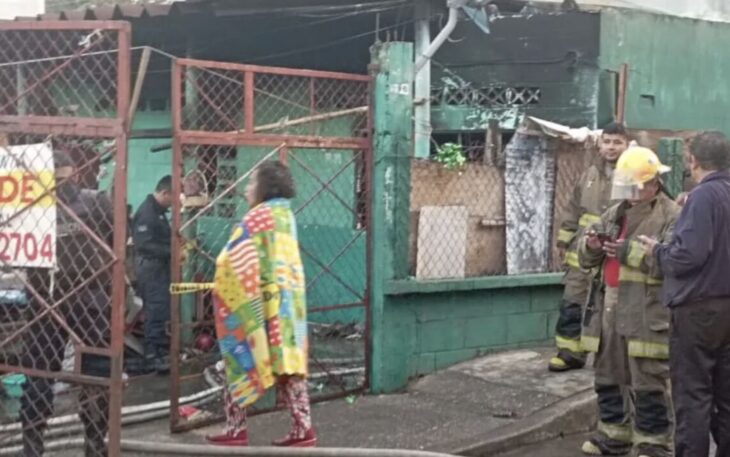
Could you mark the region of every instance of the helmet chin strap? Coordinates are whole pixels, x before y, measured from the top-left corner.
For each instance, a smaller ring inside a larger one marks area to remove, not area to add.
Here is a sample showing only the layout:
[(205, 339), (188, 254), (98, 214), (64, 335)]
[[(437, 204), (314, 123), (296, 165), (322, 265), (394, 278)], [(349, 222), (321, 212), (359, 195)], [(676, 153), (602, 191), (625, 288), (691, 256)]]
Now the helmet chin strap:
[(661, 179), (658, 180), (659, 192), (657, 193), (663, 193), (668, 197), (673, 200), (677, 199), (676, 198), (666, 187)]

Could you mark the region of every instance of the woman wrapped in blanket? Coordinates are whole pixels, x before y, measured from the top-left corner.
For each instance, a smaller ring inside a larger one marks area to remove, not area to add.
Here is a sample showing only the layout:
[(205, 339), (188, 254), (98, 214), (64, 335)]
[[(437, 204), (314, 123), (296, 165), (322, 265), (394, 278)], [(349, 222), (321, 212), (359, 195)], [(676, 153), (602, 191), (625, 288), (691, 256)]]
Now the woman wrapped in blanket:
[(224, 395), (227, 422), (225, 433), (207, 437), (209, 442), (220, 445), (247, 446), (246, 408), (260, 398), (268, 388), (276, 385), (279, 400), (289, 409), (292, 419), (291, 430), (287, 436), (272, 443), (277, 446), (308, 447), (316, 445), (316, 433), (311, 423), (310, 404), (307, 390), (308, 352), (305, 279), (297, 239), (296, 221), (290, 207), (290, 199), (296, 195), (291, 171), (283, 163), (271, 161), (262, 164), (254, 172), (246, 189), (246, 196), (251, 209), (234, 228), (230, 240), (217, 258), (214, 293), (216, 331), (225, 368), (227, 384)]

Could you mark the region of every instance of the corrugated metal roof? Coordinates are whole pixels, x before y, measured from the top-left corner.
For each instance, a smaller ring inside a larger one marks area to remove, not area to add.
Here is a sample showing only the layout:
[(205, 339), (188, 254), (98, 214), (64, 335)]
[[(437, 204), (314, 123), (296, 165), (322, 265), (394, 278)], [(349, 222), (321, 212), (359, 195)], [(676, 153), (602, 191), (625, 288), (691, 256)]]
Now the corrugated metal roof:
[(342, 10), (347, 9), (368, 8), (375, 5), (408, 3), (406, 0), (188, 0), (165, 4), (142, 4), (107, 6), (77, 10), (65, 10), (61, 12), (43, 14), (36, 17), (17, 17), (16, 20), (130, 20), (147, 17), (154, 17), (199, 14), (220, 15), (224, 16), (234, 14), (252, 14), (276, 11), (289, 11), (303, 8), (310, 9)]
[(171, 4), (130, 4), (81, 9), (79, 10), (66, 10), (55, 13), (48, 13), (32, 17), (17, 17), (16, 20), (39, 20), (43, 21), (60, 20), (128, 20), (146, 17), (156, 17), (187, 14), (197, 14), (210, 10), (200, 3), (194, 4), (183, 2), (176, 2)]

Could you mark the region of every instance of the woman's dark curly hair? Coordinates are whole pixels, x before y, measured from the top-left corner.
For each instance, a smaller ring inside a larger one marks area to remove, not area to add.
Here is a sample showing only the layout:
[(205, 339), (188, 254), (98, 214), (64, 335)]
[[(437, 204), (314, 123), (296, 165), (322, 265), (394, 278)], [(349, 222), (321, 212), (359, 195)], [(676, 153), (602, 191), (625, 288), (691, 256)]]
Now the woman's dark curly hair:
[(290, 199), (296, 197), (296, 191), (294, 181), (290, 169), (284, 164), (278, 161), (268, 161), (261, 164), (256, 170), (256, 193), (259, 201), (262, 202), (278, 198), (283, 198)]

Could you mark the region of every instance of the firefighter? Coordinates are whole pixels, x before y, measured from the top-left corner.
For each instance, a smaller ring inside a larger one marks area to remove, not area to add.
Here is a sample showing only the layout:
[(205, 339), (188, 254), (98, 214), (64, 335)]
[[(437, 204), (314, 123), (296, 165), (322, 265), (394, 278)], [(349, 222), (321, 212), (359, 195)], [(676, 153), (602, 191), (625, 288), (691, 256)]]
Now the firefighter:
[[(55, 152), (54, 159), (56, 179), (59, 184), (55, 194), (61, 203), (57, 207), (56, 269), (28, 269), (30, 308), (29, 320), (45, 312), (43, 316), (31, 323), (23, 336), (24, 352), (21, 361), (23, 367), (52, 373), (61, 371), (65, 348), (70, 336), (68, 330), (90, 348), (109, 348), (111, 332), (111, 254), (98, 241), (105, 242), (109, 250), (113, 245), (113, 212), (111, 203), (105, 193), (79, 188), (74, 164), (66, 154)], [(36, 457), (44, 454), (44, 434), (48, 418), (53, 414), (54, 380), (48, 377), (28, 377), (21, 396), (20, 418), (22, 429), (24, 457)], [(105, 438), (108, 430), (108, 388), (82, 384), (79, 396), (79, 413), (84, 431), (86, 457), (106, 456)], [(81, 374), (105, 378), (110, 377), (110, 363), (107, 357), (84, 353), (81, 358)], [(41, 300), (55, 308), (56, 316), (51, 314)], [(88, 230), (94, 233), (99, 240), (94, 240)]]
[(556, 326), (556, 345), (559, 353), (549, 361), (549, 371), (559, 372), (582, 368), (585, 364), (585, 353), (580, 347), (581, 319), (583, 307), (586, 301), (592, 273), (579, 266), (576, 248), (581, 230), (598, 221), (601, 215), (608, 207), (613, 170), (620, 155), (628, 146), (628, 137), (625, 129), (621, 124), (613, 123), (605, 127), (601, 135), (599, 147), (600, 163), (590, 166), (581, 177), (574, 189), (570, 203), (560, 228), (557, 245), (561, 252), (566, 270), (563, 281), (564, 290), (559, 319)]
[(662, 457), (670, 455), (670, 405), (668, 386), (668, 342), (669, 312), (661, 300), (662, 274), (654, 259), (646, 254), (639, 237), (651, 237), (661, 241), (670, 239), (679, 211), (678, 205), (664, 193), (660, 175), (668, 170), (650, 149), (631, 146), (617, 161), (610, 198), (620, 201), (602, 215), (600, 222), (587, 229), (579, 244), (579, 259), (581, 266), (587, 269), (598, 269), (584, 314), (583, 322), (582, 347), (596, 353), (595, 370), (595, 388), (598, 398), (599, 422), (597, 432), (581, 447), (584, 453), (590, 455), (619, 455), (627, 453), (633, 448), (639, 457)]

